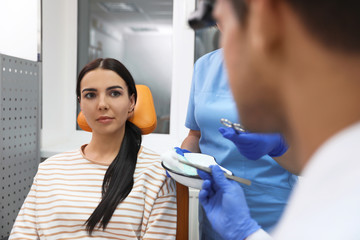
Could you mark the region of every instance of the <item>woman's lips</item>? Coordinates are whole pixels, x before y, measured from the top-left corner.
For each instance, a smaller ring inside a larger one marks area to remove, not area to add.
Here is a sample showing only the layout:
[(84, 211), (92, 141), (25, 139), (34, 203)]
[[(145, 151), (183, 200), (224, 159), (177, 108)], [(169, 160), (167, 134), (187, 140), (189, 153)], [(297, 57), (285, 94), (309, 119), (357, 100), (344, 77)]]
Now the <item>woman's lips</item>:
[(106, 123), (104, 124), (112, 122), (114, 118), (103, 116), (101, 117), (100, 117), (96, 120), (100, 123)]

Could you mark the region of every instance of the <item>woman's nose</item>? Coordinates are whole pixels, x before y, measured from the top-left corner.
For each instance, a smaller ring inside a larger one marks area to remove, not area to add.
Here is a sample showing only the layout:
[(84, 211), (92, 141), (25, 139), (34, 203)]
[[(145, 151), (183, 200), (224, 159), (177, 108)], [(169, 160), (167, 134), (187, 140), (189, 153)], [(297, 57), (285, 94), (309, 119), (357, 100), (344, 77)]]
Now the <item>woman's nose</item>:
[(106, 98), (101, 96), (102, 97), (99, 97), (98, 109), (101, 110), (108, 110), (109, 108), (109, 106), (106, 100)]

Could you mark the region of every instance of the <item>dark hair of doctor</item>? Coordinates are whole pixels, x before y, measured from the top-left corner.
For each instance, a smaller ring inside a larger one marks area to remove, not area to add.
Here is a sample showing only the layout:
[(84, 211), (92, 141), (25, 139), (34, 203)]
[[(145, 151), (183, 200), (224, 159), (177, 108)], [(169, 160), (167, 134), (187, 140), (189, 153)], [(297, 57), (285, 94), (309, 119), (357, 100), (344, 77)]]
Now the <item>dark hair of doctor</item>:
[[(360, 16), (357, 5), (360, 4), (355, 0), (344, 0), (340, 1), (336, 0), (278, 0), (287, 2), (292, 9), (299, 17), (304, 26), (319, 40), (328, 46), (341, 51), (351, 52), (355, 51), (360, 52), (360, 31), (357, 30), (360, 28)], [(246, 25), (246, 20), (248, 11), (248, 7), (245, 0), (230, 0), (238, 18), (241, 23)]]

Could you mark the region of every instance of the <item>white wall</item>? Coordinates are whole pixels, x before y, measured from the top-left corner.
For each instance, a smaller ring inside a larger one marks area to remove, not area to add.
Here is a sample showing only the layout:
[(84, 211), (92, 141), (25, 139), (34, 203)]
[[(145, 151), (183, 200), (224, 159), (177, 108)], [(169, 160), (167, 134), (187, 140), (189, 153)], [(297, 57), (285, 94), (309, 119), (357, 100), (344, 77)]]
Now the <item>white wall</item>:
[[(50, 0), (43, 0), (43, 126), (41, 138), (41, 153), (44, 158), (56, 153), (76, 148), (90, 140), (90, 134), (82, 131), (76, 131), (76, 99), (75, 92), (76, 80), (77, 26), (77, 1), (71, 0), (54, 1)], [(194, 41), (194, 32), (187, 26), (187, 17), (194, 8), (195, 0), (174, 0), (173, 41), (173, 50), (171, 110), (170, 134), (152, 134), (144, 136), (143, 145), (147, 146), (160, 153), (168, 150), (175, 146), (179, 146), (188, 132), (184, 126), (193, 65)]]
[(34, 61), (37, 61), (38, 45), (38, 37), (39, 17), (38, 0), (0, 0), (0, 34), (1, 32), (0, 41), (0, 53), (12, 56), (26, 59)]
[[(69, 0), (56, 1), (50, 0), (43, 0), (43, 109), (43, 123), (41, 139), (41, 152), (42, 156), (48, 156), (63, 150), (68, 150), (76, 147), (81, 144), (82, 136), (74, 135), (75, 130), (76, 112), (76, 97), (75, 92), (76, 80), (77, 36), (77, 1)], [(87, 140), (85, 135), (85, 142)]]

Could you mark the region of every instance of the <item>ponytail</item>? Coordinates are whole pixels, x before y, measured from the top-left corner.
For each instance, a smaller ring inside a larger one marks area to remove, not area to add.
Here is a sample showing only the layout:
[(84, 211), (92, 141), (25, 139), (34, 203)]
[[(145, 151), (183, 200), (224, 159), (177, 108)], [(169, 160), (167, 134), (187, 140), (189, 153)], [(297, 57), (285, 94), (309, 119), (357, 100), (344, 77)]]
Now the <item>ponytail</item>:
[(105, 229), (118, 205), (126, 198), (133, 188), (134, 181), (133, 176), (135, 171), (137, 160), (137, 156), (140, 149), (142, 139), (141, 134), (141, 130), (134, 124), (132, 122), (126, 121), (125, 128), (125, 133), (119, 152), (107, 170), (105, 174), (102, 186), (102, 200), (87, 221), (85, 222), (87, 232), (91, 235), (97, 224), (100, 223), (99, 228)]

